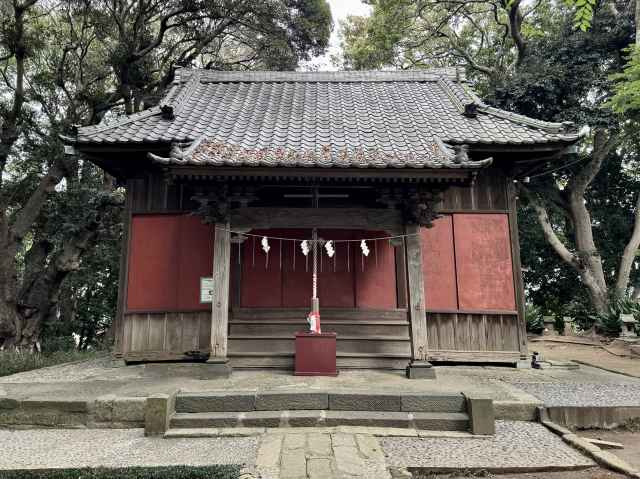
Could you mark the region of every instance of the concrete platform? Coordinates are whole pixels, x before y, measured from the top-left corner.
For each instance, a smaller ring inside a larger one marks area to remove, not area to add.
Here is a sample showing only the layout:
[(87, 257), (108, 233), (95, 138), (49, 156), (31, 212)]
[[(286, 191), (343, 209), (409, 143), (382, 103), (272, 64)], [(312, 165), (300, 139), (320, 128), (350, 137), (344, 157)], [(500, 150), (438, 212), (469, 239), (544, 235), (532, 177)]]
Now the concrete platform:
[[(550, 369), (544, 370), (473, 366), (437, 366), (437, 380), (408, 380), (402, 372), (362, 370), (342, 371), (338, 377), (298, 377), (284, 371), (270, 370), (234, 371), (230, 377), (201, 381), (192, 377), (156, 378), (146, 377), (144, 366), (111, 367), (111, 361), (107, 358), (51, 367), (0, 378), (0, 426), (91, 427), (140, 427), (144, 420), (144, 402), (148, 396), (177, 390), (195, 394), (209, 391), (242, 393), (249, 397), (249, 401), (261, 401), (266, 408), (270, 402), (283, 400), (276, 395), (293, 391), (309, 393), (308, 400), (314, 398), (313, 394), (329, 390), (343, 394), (366, 393), (374, 387), (378, 393), (396, 394), (425, 393), (435, 395), (470, 393), (492, 398), (496, 419), (537, 421), (537, 408), (557, 396), (560, 401), (572, 397), (571, 390), (585, 400), (589, 399), (588, 391), (596, 391), (591, 397), (597, 398), (597, 388), (585, 388), (585, 384), (597, 385), (602, 388), (606, 385), (608, 399), (617, 393), (626, 398), (640, 386), (640, 380), (588, 367), (582, 367), (576, 371)], [(301, 404), (297, 407), (312, 409), (319, 407)]]

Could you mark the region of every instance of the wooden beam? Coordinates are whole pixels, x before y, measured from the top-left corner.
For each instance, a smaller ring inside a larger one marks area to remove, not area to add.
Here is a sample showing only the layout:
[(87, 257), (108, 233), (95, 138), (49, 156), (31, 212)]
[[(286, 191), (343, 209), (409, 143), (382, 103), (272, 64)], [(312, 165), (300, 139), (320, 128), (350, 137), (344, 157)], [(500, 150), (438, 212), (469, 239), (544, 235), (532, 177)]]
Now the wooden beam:
[(409, 313), (411, 329), (412, 347), (412, 357), (414, 361), (425, 361), (427, 357), (427, 351), (428, 347), (423, 272), (420, 227), (416, 225), (407, 225), (405, 229), (407, 235), (406, 240), (406, 264), (409, 299)]
[(366, 208), (282, 208), (248, 207), (231, 210), (231, 222), (235, 230), (240, 228), (253, 229), (288, 228), (309, 228), (370, 229), (383, 230), (392, 233), (399, 233), (402, 228), (401, 214), (398, 210)]
[(229, 309), (229, 287), (230, 265), (230, 250), (231, 246), (229, 229), (230, 227), (229, 223), (216, 223), (215, 226), (213, 272), (213, 288), (212, 301), (210, 361), (217, 361), (226, 360), (227, 354), (228, 321)]

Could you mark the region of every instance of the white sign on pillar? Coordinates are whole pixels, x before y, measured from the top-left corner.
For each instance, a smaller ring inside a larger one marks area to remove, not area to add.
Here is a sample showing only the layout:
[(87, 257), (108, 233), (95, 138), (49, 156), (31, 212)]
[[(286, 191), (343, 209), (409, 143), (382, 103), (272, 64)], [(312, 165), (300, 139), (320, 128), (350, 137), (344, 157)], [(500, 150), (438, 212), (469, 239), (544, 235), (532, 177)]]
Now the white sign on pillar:
[(214, 286), (213, 277), (200, 277), (200, 303), (203, 304), (208, 303), (212, 303), (213, 289)]

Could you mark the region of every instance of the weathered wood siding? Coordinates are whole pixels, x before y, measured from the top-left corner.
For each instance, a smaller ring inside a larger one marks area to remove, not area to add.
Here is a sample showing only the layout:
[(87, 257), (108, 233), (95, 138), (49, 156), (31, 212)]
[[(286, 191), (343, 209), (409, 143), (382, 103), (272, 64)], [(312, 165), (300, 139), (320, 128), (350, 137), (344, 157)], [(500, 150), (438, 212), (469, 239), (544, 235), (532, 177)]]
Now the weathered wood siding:
[(210, 347), (211, 321), (211, 313), (207, 311), (199, 311), (195, 312), (166, 312), (144, 313), (128, 313), (124, 315), (122, 342), (122, 350), (124, 359), (128, 361), (192, 359), (194, 357), (186, 353), (195, 351), (208, 352)]
[[(439, 361), (489, 361), (492, 353), (500, 353), (493, 357), (493, 361), (512, 359), (519, 357), (519, 337), (517, 317), (516, 313), (484, 312), (427, 312), (428, 350), (428, 356), (430, 360)], [(512, 352), (511, 356), (501, 354)]]

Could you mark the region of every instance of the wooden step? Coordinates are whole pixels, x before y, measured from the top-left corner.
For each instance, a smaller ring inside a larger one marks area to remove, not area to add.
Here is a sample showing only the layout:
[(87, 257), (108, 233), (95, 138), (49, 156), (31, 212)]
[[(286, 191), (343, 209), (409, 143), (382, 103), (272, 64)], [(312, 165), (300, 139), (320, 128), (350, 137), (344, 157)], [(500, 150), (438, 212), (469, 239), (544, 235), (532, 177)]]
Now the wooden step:
[[(375, 354), (410, 354), (411, 343), (409, 338), (401, 337), (339, 337), (337, 341), (337, 354), (348, 353)], [(228, 349), (230, 355), (239, 353), (276, 351), (283, 353), (289, 353), (293, 354), (295, 350), (295, 339), (290, 337), (278, 336), (266, 336), (262, 337), (250, 336), (230, 336), (228, 339)]]
[[(409, 323), (405, 321), (350, 321), (322, 320), (322, 331), (327, 332), (335, 332), (339, 337), (344, 336), (370, 336), (377, 337), (386, 336), (409, 337)], [(262, 320), (246, 321), (240, 321), (234, 320), (229, 323), (230, 336), (282, 336), (287, 335), (292, 336), (299, 331), (305, 331), (309, 328), (305, 321), (266, 321)]]
[[(407, 309), (396, 309), (384, 310), (370, 309), (372, 310), (349, 308), (321, 308), (321, 318), (340, 320), (360, 320), (364, 321), (373, 320), (390, 320), (407, 321)], [(239, 308), (231, 311), (230, 320), (263, 320), (267, 319), (280, 320), (288, 319), (299, 320), (304, 320), (309, 312), (309, 308)]]
[[(395, 370), (405, 370), (410, 359), (410, 354), (374, 354), (342, 353), (337, 356), (337, 366), (338, 370), (345, 369), (372, 369)], [(252, 353), (229, 353), (229, 360), (232, 367), (240, 369), (265, 368), (272, 368), (292, 370), (294, 367), (294, 354), (285, 352), (254, 352)]]

